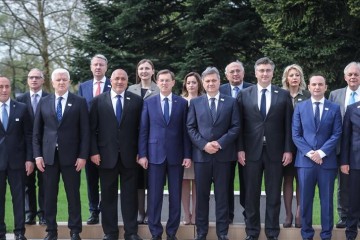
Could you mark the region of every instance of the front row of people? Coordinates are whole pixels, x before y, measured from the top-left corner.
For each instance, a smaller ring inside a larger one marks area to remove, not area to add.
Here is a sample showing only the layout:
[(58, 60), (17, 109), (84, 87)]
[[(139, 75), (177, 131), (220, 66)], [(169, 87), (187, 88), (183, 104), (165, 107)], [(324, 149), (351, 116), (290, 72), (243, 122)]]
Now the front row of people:
[[(0, 78), (1, 125), (0, 136), (0, 240), (5, 240), (4, 206), (6, 179), (8, 179), (13, 198), (15, 225), (15, 239), (25, 240), (24, 214), (25, 170), (28, 176), (34, 169), (33, 158), (38, 170), (43, 172), (45, 197), (44, 211), (47, 228), (46, 240), (57, 240), (56, 206), (60, 173), (63, 179), (68, 203), (68, 224), (71, 239), (79, 240), (82, 227), (80, 199), (80, 172), (89, 156), (92, 162), (98, 166), (101, 186), (101, 208), (104, 239), (110, 240), (119, 238), (117, 201), (118, 179), (120, 175), (121, 204), (126, 240), (141, 240), (137, 232), (137, 194), (138, 164), (148, 171), (148, 223), (153, 240), (158, 240), (162, 238), (161, 211), (164, 185), (167, 177), (169, 196), (169, 216), (166, 226), (167, 240), (174, 240), (180, 223), (181, 195), (184, 168), (194, 165), (196, 188), (196, 240), (206, 240), (209, 226), (209, 199), (212, 183), (214, 183), (216, 222), (216, 234), (220, 240), (228, 240), (229, 216), (229, 187), (232, 180), (233, 163), (238, 161), (243, 168), (245, 192), (246, 240), (258, 239), (260, 232), (260, 195), (263, 175), (265, 179), (266, 203), (265, 233), (268, 239), (277, 240), (280, 232), (279, 221), (282, 175), (283, 167), (293, 162), (294, 142), (297, 148), (296, 164), (300, 187), (302, 234), (303, 239), (313, 239), (314, 233), (312, 226), (312, 207), (315, 185), (319, 186), (321, 202), (322, 239), (330, 239), (333, 225), (333, 192), (337, 166), (336, 157), (336, 146), (341, 135), (342, 121), (339, 106), (325, 99), (326, 81), (322, 74), (311, 75), (309, 82), (310, 99), (296, 105), (294, 115), (290, 93), (272, 84), (275, 65), (269, 58), (260, 58), (255, 64), (256, 85), (250, 86), (240, 91), (235, 98), (220, 92), (220, 76), (217, 68), (209, 67), (203, 72), (201, 78), (206, 94), (190, 100), (190, 105), (185, 99), (172, 94), (172, 88), (175, 84), (175, 75), (169, 70), (160, 70), (155, 78), (161, 94), (145, 100), (127, 90), (128, 76), (124, 70), (118, 69), (113, 72), (111, 78), (111, 90), (93, 99), (89, 115), (86, 100), (69, 92), (70, 76), (66, 69), (56, 69), (51, 77), (55, 93), (44, 97), (37, 103), (33, 131), (29, 113), (24, 104), (10, 100), (11, 82), (5, 77)], [(341, 171), (350, 175), (350, 189), (355, 195), (351, 201), (346, 234), (348, 240), (355, 239), (360, 211), (357, 181), (360, 177), (357, 151), (360, 131), (358, 103), (349, 106), (344, 118)]]

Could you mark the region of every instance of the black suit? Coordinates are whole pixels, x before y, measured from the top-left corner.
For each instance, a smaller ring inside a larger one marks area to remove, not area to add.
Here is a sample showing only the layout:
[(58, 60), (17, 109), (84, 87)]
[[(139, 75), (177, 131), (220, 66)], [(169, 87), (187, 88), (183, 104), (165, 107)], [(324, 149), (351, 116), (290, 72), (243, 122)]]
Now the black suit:
[(118, 177), (120, 173), (121, 205), (121, 209), (124, 222), (125, 234), (125, 238), (130, 235), (137, 234), (137, 168), (136, 157), (138, 150), (138, 146), (139, 126), (143, 101), (142, 98), (125, 90), (123, 102), (123, 108), (120, 125), (118, 125), (111, 99), (111, 91), (102, 94), (93, 99), (90, 110), (91, 142), (91, 156), (99, 154), (101, 161), (99, 166), (99, 170), (101, 190), (101, 199), (102, 225), (104, 233), (113, 236), (117, 239), (119, 233), (118, 226)]
[[(25, 213), (33, 217), (38, 213), (43, 215), (44, 209), (44, 199), (43, 178), (42, 173), (35, 168), (32, 174), (31, 174), (25, 178)], [(33, 126), (34, 118), (35, 114), (32, 107), (32, 103), (31, 99), (30, 92), (26, 92), (16, 98), (17, 101), (27, 104), (27, 109), (30, 116), (31, 127)], [(37, 175), (38, 187), (38, 202), (37, 204), (36, 183), (36, 177)], [(40, 97), (45, 97), (49, 93), (42, 91), (42, 95)], [(37, 205), (38, 204), (39, 208), (37, 211)], [(38, 102), (41, 99), (39, 97)]]
[(45, 216), (47, 224), (47, 231), (52, 232), (57, 231), (56, 215), (57, 203), (58, 185), (61, 171), (68, 201), (69, 215), (68, 225), (72, 233), (79, 233), (82, 229), (81, 212), (80, 195), (79, 191), (80, 185), (80, 171), (77, 173), (75, 165), (77, 158), (87, 159), (90, 145), (89, 119), (86, 101), (85, 99), (69, 92), (61, 122), (59, 123), (56, 117), (55, 104), (55, 95), (51, 94), (45, 97), (39, 102), (35, 116), (33, 136), (33, 144), (34, 158), (43, 157), (45, 165), (44, 177), (45, 203)]
[[(229, 218), (230, 222), (232, 222), (234, 218), (234, 184), (236, 165), (237, 161), (234, 161), (232, 164), (229, 189)], [(243, 172), (243, 166), (240, 164), (238, 164), (238, 173), (240, 188), (240, 198), (239, 196), (241, 206), (245, 209), (245, 184)], [(229, 82), (225, 84), (222, 84), (219, 89), (220, 93), (230, 96), (232, 96), (232, 87)], [(243, 82), (242, 89), (239, 90), (241, 90), (246, 88), (252, 86), (252, 84), (247, 82)], [(244, 209), (243, 214), (246, 219), (245, 211)]]
[[(291, 138), (291, 121), (293, 109), (291, 99), (288, 92), (273, 85), (271, 87), (271, 104), (265, 119), (263, 120), (258, 104), (258, 84), (245, 89), (238, 94), (238, 101), (240, 109), (241, 124), (241, 131), (238, 142), (238, 151), (245, 151), (246, 163), (244, 170), (246, 197), (245, 201), (246, 207), (245, 211), (247, 219), (246, 224), (246, 229), (247, 235), (258, 237), (260, 233), (260, 215), (259, 210), (262, 179), (263, 171), (265, 176), (266, 190), (266, 209), (265, 232), (268, 237), (277, 237), (279, 234), (279, 218), (281, 199), (282, 167), (282, 160), (284, 152), (292, 152), (293, 148), (293, 144)], [(263, 141), (265, 136), (266, 142)]]
[(7, 131), (0, 120), (0, 236), (5, 235), (6, 231), (5, 222), (4, 224), (5, 210), (6, 178), (8, 180), (12, 196), (14, 217), (15, 222), (14, 231), (15, 234), (25, 234), (24, 218), (25, 214), (25, 205), (24, 201), (25, 195), (25, 161), (32, 161), (32, 148), (31, 143), (32, 127), (27, 109), (25, 104), (10, 100), (10, 109)]

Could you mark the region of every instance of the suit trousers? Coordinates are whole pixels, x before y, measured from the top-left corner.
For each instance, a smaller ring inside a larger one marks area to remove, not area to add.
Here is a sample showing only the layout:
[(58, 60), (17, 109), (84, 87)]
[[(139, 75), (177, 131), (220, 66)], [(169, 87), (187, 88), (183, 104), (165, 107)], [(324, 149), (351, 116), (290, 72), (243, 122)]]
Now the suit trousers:
[(181, 210), (181, 196), (182, 190), (183, 170), (183, 166), (179, 164), (175, 165), (171, 165), (167, 163), (167, 159), (163, 164), (155, 164), (149, 163), (148, 174), (148, 223), (150, 231), (153, 236), (162, 236), (163, 230), (161, 222), (161, 214), (163, 199), (163, 194), (164, 186), (166, 182), (166, 175), (168, 180), (169, 202), (169, 215), (166, 226), (166, 234), (170, 236), (176, 235), (178, 229), (180, 224)]
[[(340, 168), (339, 167), (338, 174), (338, 185), (337, 194), (338, 200), (337, 205), (337, 209), (339, 216), (339, 218), (344, 219), (346, 219), (348, 215), (349, 207), (349, 201), (350, 196), (349, 185), (349, 175), (345, 174), (341, 172)], [(340, 162), (340, 159), (338, 159), (338, 162)]]
[(265, 233), (267, 237), (278, 237), (280, 232), (279, 219), (281, 200), (282, 171), (283, 169), (281, 159), (271, 159), (266, 150), (266, 146), (263, 146), (261, 156), (259, 160), (255, 161), (251, 159), (247, 159), (244, 169), (244, 173), (246, 194), (245, 206), (246, 205), (245, 213), (247, 218), (246, 223), (246, 233), (251, 236), (258, 237), (260, 233), (261, 226), (260, 215), (260, 203), (262, 180), (263, 174), (265, 178), (266, 203), (265, 224)]
[(346, 223), (346, 237), (349, 238), (354, 238), (354, 240), (357, 236), (358, 231), (357, 227), (358, 221), (360, 218), (360, 183), (359, 185), (360, 179), (360, 170), (358, 169), (350, 169), (350, 171), (348, 185), (349, 192), (351, 192), (351, 196), (349, 199), (349, 208), (348, 217)]
[(118, 160), (114, 168), (109, 169), (103, 168), (99, 168), (100, 183), (101, 189), (101, 203), (102, 225), (104, 233), (113, 236), (119, 236), (118, 219), (118, 196), (119, 174), (120, 176), (120, 186), (121, 210), (124, 224), (125, 238), (133, 234), (137, 234), (138, 227), (137, 222), (137, 207), (138, 205), (137, 188), (138, 169), (136, 167), (132, 168), (125, 168), (121, 160), (120, 154), (118, 154)]
[[(25, 213), (34, 216), (38, 213), (43, 213), (44, 209), (44, 199), (43, 178), (43, 173), (38, 170), (35, 165), (35, 168), (33, 172), (33, 173), (28, 176), (25, 177)], [(36, 181), (37, 182), (38, 190), (37, 192)], [(36, 207), (39, 206), (39, 209)]]
[(87, 184), (87, 190), (89, 205), (89, 211), (92, 212), (96, 212), (98, 215), (100, 211), (99, 206), (99, 170), (97, 166), (90, 160), (88, 160), (85, 169)]
[(25, 169), (20, 169), (14, 170), (8, 169), (6, 170), (0, 171), (0, 235), (4, 235), (6, 232), (6, 226), (4, 221), (5, 215), (5, 206), (6, 184), (6, 179), (8, 180), (10, 188), (12, 198), (14, 222), (15, 222), (14, 231), (15, 234), (25, 234), (25, 200), (24, 202), (25, 194)]
[(81, 207), (80, 198), (80, 170), (78, 173), (74, 165), (67, 166), (63, 166), (59, 163), (58, 152), (56, 149), (55, 154), (54, 165), (45, 165), (45, 170), (43, 174), (44, 180), (45, 202), (45, 217), (47, 224), (46, 232), (57, 232), (57, 224), (56, 220), (57, 210), (57, 201), (59, 186), (60, 174), (61, 174), (66, 194), (68, 205), (68, 227), (71, 233), (80, 233), (82, 230)]
[(209, 225), (209, 203), (211, 188), (211, 184), (214, 183), (214, 190), (216, 206), (215, 205), (216, 225), (216, 230), (217, 236), (226, 235), (228, 234), (229, 222), (229, 207), (228, 202), (230, 178), (230, 174), (233, 162), (221, 162), (213, 159), (208, 162), (194, 162), (197, 203), (196, 208), (196, 218), (197, 236), (207, 236)]
[(298, 169), (298, 174), (300, 190), (301, 221), (302, 223), (301, 234), (303, 238), (313, 238), (314, 234), (314, 230), (312, 226), (313, 206), (313, 202), (315, 191), (316, 184), (318, 185), (320, 198), (321, 216), (321, 223), (322, 229), (319, 236), (323, 239), (330, 239), (332, 235), (333, 223), (333, 200), (334, 186), (335, 178), (337, 173), (337, 169), (324, 169), (319, 165), (317, 164), (310, 168), (300, 167)]

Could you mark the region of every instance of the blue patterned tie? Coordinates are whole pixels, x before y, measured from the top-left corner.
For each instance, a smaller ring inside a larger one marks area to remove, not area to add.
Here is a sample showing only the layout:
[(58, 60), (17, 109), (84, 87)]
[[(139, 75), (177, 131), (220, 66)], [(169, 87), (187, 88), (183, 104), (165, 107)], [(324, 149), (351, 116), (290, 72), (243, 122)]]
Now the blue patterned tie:
[(320, 107), (319, 109), (320, 102), (314, 102), (316, 106), (315, 109), (315, 118), (314, 116), (315, 121), (315, 125), (316, 129), (318, 129), (320, 122)]
[(33, 111), (35, 114), (38, 102), (38, 99), (37, 99), (39, 95), (36, 93), (33, 95), (32, 105)]
[(238, 95), (240, 89), (238, 88), (240, 87), (235, 86), (233, 89), (235, 93), (234, 97), (235, 99)]
[(121, 100), (122, 96), (121, 95), (117, 95), (116, 110), (116, 116), (119, 126), (120, 124), (120, 123), (122, 112), (122, 107)]
[(351, 92), (349, 100), (348, 105), (350, 105), (356, 102), (355, 95), (358, 94), (354, 91), (352, 92)]
[(214, 123), (216, 119), (216, 111), (215, 98), (210, 98), (211, 103), (210, 106), (211, 115), (213, 120)]
[(266, 97), (265, 92), (266, 94), (267, 89), (263, 89), (261, 90), (262, 92), (261, 99), (260, 108), (260, 112), (263, 118), (263, 121), (266, 117)]
[(167, 124), (169, 123), (170, 118), (169, 101), (169, 100), (166, 96), (164, 99), (164, 119)]
[(62, 106), (61, 102), (63, 98), (64, 97), (60, 97), (59, 96), (56, 110), (56, 114), (58, 122), (61, 122), (62, 118)]
[(6, 107), (7, 106), (5, 103), (1, 106), (3, 106), (2, 117), (2, 123), (5, 130), (7, 129), (8, 123), (8, 113)]

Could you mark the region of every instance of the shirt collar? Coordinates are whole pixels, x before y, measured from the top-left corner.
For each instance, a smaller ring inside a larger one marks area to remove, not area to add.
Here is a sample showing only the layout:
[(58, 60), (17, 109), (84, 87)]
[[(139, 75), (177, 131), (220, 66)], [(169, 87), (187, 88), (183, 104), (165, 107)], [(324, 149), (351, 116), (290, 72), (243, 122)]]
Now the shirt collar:
[(35, 92), (31, 90), (29, 91), (30, 93), (30, 97), (33, 97), (34, 94), (39, 94), (37, 95), (41, 97), (42, 95), (42, 89), (41, 89), (37, 92)]
[(238, 87), (240, 91), (242, 88), (243, 90), (243, 81), (242, 83), (236, 86), (230, 84), (231, 90), (234, 90), (235, 87)]
[[(63, 99), (67, 99), (68, 97), (69, 91), (65, 91), (67, 92), (65, 94), (61, 96)], [(55, 97), (57, 100), (60, 96), (56, 93), (55, 92)]]
[(213, 97), (212, 97), (207, 94), (208, 101), (209, 100), (212, 98), (215, 98), (215, 100), (219, 100), (220, 92), (219, 92)]
[[(106, 79), (105, 75), (100, 81), (101, 83), (105, 83)], [(93, 80), (93, 85), (97, 85), (97, 83), (98, 81), (94, 79)]]
[[(346, 95), (351, 95), (349, 94), (353, 92), (353, 90), (351, 90), (348, 86), (346, 89)], [(358, 87), (356, 91), (355, 89), (355, 91), (359, 97), (360, 95), (360, 87)]]
[(325, 98), (324, 97), (318, 101), (316, 100), (312, 97), (311, 98), (312, 104), (314, 104), (316, 102), (321, 102), (319, 103), (324, 104)]
[[(9, 98), (5, 103), (8, 108), (10, 105), (10, 103), (11, 99)], [(2, 107), (4, 103), (1, 103), (1, 107)]]
[(124, 95), (125, 91), (124, 90), (121, 94), (117, 94), (113, 89), (111, 89), (110, 94), (111, 94), (111, 98), (115, 98), (118, 96), (116, 95), (121, 95), (124, 100)]
[[(263, 90), (261, 89), (265, 89), (263, 87), (258, 84), (257, 85), (258, 93), (263, 93), (261, 91)], [(271, 84), (269, 84), (266, 88), (269, 93), (271, 93)]]
[[(165, 98), (169, 98), (168, 99), (171, 103), (172, 99), (172, 93), (171, 93)], [(160, 100), (163, 101), (165, 97), (165, 96), (160, 93)]]

